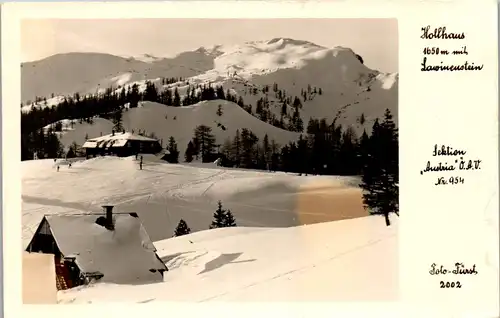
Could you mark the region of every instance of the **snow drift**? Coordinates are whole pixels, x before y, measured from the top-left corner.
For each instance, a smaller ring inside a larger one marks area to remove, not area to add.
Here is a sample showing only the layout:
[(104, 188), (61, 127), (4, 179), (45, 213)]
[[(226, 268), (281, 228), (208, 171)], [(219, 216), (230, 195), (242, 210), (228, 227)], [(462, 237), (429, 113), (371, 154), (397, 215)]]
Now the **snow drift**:
[(392, 301), (398, 298), (398, 262), (397, 251), (398, 223), (396, 218), (390, 228), (378, 216), (355, 219), (281, 229), (237, 228), (226, 228), (206, 231), (156, 242), (159, 254), (166, 262), (170, 270), (165, 275), (163, 283), (138, 286), (128, 286), (108, 284), (96, 284), (90, 287), (81, 287), (58, 293), (59, 303), (97, 303), (115, 301), (142, 303), (157, 301), (192, 301), (196, 302), (217, 301)]

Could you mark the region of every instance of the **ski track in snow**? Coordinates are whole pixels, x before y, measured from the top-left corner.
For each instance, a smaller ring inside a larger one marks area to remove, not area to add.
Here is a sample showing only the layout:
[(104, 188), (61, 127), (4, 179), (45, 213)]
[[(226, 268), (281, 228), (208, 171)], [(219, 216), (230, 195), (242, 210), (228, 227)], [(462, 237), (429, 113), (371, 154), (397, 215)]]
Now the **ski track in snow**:
[[(178, 222), (170, 216), (173, 211), (176, 218), (181, 217), (184, 212), (199, 214), (206, 223), (216, 207), (216, 201), (220, 200), (237, 210), (249, 211), (237, 213), (238, 222), (252, 226), (268, 226), (265, 220), (261, 221), (255, 216), (250, 217), (250, 213), (272, 218), (276, 223), (281, 216), (295, 220), (294, 210), (250, 200), (251, 195), (247, 195), (244, 201), (231, 197), (264, 188), (273, 184), (283, 184), (291, 187), (290, 198), (282, 197), (287, 200), (293, 200), (293, 196), (300, 183), (327, 180), (332, 184), (342, 185), (339, 189), (348, 188), (349, 178), (326, 177), (322, 176), (298, 177), (293, 174), (269, 173), (261, 171), (246, 171), (235, 169), (223, 169), (207, 164), (201, 167), (152, 162), (145, 159), (144, 170), (139, 170), (137, 162), (132, 158), (121, 158), (106, 157), (87, 160), (74, 160), (71, 168), (63, 166), (58, 173), (55, 168), (56, 164), (50, 160), (23, 161), (22, 197), (23, 239), (27, 242), (44, 214), (100, 212), (102, 204), (112, 204), (126, 209), (130, 203), (140, 212), (147, 210), (148, 201), (157, 206), (159, 210), (163, 205), (167, 210), (168, 222)], [(328, 216), (326, 212), (300, 211), (302, 216)], [(273, 192), (272, 188), (264, 194), (270, 196)]]

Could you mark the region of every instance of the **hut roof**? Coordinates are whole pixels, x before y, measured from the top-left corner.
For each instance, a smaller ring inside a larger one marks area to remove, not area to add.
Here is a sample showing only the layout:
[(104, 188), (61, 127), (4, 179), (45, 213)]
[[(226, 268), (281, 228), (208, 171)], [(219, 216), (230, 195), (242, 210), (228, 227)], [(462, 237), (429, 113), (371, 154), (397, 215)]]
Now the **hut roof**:
[(116, 133), (89, 139), (83, 144), (82, 148), (94, 148), (117, 147), (123, 147), (128, 140), (146, 141), (153, 142), (158, 142), (158, 140), (151, 138), (139, 135), (133, 134), (129, 132), (116, 132)]

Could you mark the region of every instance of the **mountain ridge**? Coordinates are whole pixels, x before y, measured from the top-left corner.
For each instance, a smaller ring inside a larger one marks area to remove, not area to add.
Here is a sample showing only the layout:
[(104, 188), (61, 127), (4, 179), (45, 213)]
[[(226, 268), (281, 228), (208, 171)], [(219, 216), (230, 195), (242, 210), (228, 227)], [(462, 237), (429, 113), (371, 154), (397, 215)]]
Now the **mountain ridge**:
[[(68, 93), (49, 98), (46, 104), (38, 101), (36, 108), (53, 107), (77, 92), (81, 94), (95, 94), (111, 87), (117, 95), (137, 84), (139, 91), (145, 91), (147, 82), (154, 84), (159, 94), (166, 90), (179, 92), (183, 107), (197, 104), (185, 98), (187, 94), (199, 93), (209, 84), (233, 95), (239, 106), (258, 119), (279, 128), (299, 133), (305, 132), (310, 119), (333, 121), (345, 127), (351, 127), (359, 137), (366, 130), (369, 134), (374, 120), (382, 117), (385, 110), (389, 108), (397, 124), (398, 108), (398, 91), (399, 73), (386, 73), (366, 67), (363, 62), (363, 58), (351, 49), (340, 46), (326, 48), (308, 41), (285, 38), (276, 38), (269, 40), (247, 42), (243, 44), (204, 46), (192, 51), (187, 51), (170, 58), (162, 58), (148, 54), (142, 54), (149, 62), (141, 61), (133, 57), (126, 58), (104, 53), (78, 53), (58, 54), (43, 60), (36, 66), (22, 68), (40, 70), (35, 77), (23, 72), (23, 93), (34, 93), (25, 87), (26, 82), (31, 82), (36, 91), (44, 90), (48, 92), (51, 87), (61, 87)], [(169, 129), (161, 129), (155, 126), (147, 130), (163, 136), (167, 131), (177, 138)], [(168, 111), (154, 107), (156, 116), (163, 118)], [(100, 133), (110, 133), (111, 122), (98, 129)], [(297, 115), (302, 120), (303, 130), (295, 128)], [(147, 129), (144, 123), (137, 127), (127, 125), (127, 129)], [(184, 118), (194, 127), (202, 122), (196, 123), (188, 118)], [(34, 105), (25, 105), (22, 111), (29, 111)], [(151, 111), (146, 108), (137, 109), (138, 113)], [(64, 145), (68, 145), (72, 142), (63, 137)], [(100, 65), (109, 59), (113, 60), (110, 64)], [(146, 100), (162, 104), (160, 100)], [(176, 107), (166, 101), (165, 106)], [(57, 65), (58, 60), (64, 61), (63, 65)]]
[[(351, 49), (342, 47), (326, 48), (305, 40), (296, 40), (288, 38), (275, 38), (267, 41), (253, 41), (242, 44), (203, 46), (195, 50), (181, 52), (173, 57), (158, 57), (147, 53), (134, 57), (126, 57), (107, 53), (91, 52), (76, 52), (60, 53), (35, 61), (21, 63), (22, 75), (22, 103), (35, 100), (35, 97), (48, 98), (53, 95), (71, 95), (77, 92), (81, 94), (94, 92), (97, 86), (107, 84), (105, 80), (127, 72), (139, 74), (131, 78), (130, 82), (158, 77), (181, 77), (186, 78), (201, 75), (214, 69), (220, 69), (225, 62), (230, 64), (225, 65), (227, 70), (243, 68), (249, 64), (257, 64), (258, 60), (267, 58), (272, 59), (268, 64), (276, 63), (278, 68), (292, 67), (284, 63), (286, 59), (296, 60), (299, 65), (301, 60), (314, 58), (315, 54), (321, 55), (331, 53), (336, 56), (340, 54), (347, 54), (358, 55)], [(74, 82), (70, 79), (77, 73), (82, 78), (80, 85), (69, 85), (67, 81)], [(51, 85), (40, 85), (42, 79), (46, 81), (48, 77), (53, 79)], [(244, 52), (249, 55), (261, 52), (262, 56), (244, 56)], [(151, 61), (143, 62), (142, 57), (146, 57)], [(256, 72), (258, 68), (254, 67), (251, 71)], [(71, 75), (66, 74), (71, 71)]]

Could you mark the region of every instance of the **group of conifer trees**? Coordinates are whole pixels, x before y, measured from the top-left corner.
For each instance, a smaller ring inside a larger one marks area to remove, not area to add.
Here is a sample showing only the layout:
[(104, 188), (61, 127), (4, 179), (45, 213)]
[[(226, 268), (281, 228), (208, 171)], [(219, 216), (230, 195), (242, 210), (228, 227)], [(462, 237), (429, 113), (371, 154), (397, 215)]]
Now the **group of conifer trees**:
[[(140, 90), (139, 85), (135, 84), (117, 89), (109, 88), (100, 93), (84, 95), (77, 93), (72, 96), (68, 96), (55, 106), (48, 107), (47, 98), (36, 98), (36, 105), (29, 112), (21, 111), (22, 160), (32, 159), (35, 152), (47, 154), (54, 152), (44, 148), (45, 143), (40, 143), (36, 141), (43, 133), (49, 138), (57, 137), (57, 127), (41, 132), (42, 128), (49, 125), (53, 125), (63, 119), (75, 121), (92, 123), (94, 118), (98, 116), (113, 121), (115, 130), (122, 130), (121, 121), (122, 112), (128, 109), (138, 107), (139, 101), (147, 101), (156, 102), (170, 106), (185, 106), (195, 104), (201, 101), (220, 99), (234, 102), (250, 114), (265, 122), (282, 129), (298, 132), (303, 132), (304, 128), (299, 109), (303, 108), (301, 98), (288, 96), (284, 90), (278, 89), (277, 83), (273, 84), (273, 91), (280, 104), (280, 114), (276, 115), (270, 109), (270, 102), (267, 96), (260, 98), (254, 106), (245, 103), (242, 96), (237, 96), (220, 86), (214, 87), (210, 84), (202, 84), (192, 85), (187, 82), (188, 87), (186, 92), (182, 98), (176, 84), (183, 79), (169, 78), (161, 81), (165, 88), (159, 89), (152, 81), (146, 81), (144, 90)], [(322, 90), (309, 85), (307, 89), (303, 89), (301, 93), (304, 102), (311, 100), (314, 96), (322, 94)], [(258, 89), (265, 94), (270, 94), (268, 84)], [(254, 94), (258, 91), (254, 88)]]
[(364, 190), (363, 201), (372, 214), (381, 214), (385, 216), (387, 225), (391, 225), (388, 216), (390, 212), (399, 213), (398, 186), (399, 182), (398, 151), (398, 131), (391, 112), (387, 109), (382, 120), (376, 119), (372, 126), (372, 130), (370, 136), (365, 131), (358, 139), (351, 127), (343, 130), (341, 126), (334, 123), (327, 125), (325, 121), (311, 120), (307, 128), (308, 134), (300, 137), (298, 141), (292, 141), (282, 147), (274, 141), (269, 139), (266, 134), (261, 141), (251, 130), (244, 128), (237, 130), (233, 139), (228, 138), (221, 146), (217, 143), (211, 127), (200, 125), (195, 130), (193, 138), (189, 142), (185, 152), (185, 161), (190, 162), (196, 159), (206, 162), (210, 162), (220, 158), (221, 166), (251, 169), (262, 169), (272, 171), (294, 172), (303, 175), (313, 174), (350, 175), (356, 175), (361, 176), (362, 180), (360, 187)]
[[(216, 210), (213, 215), (213, 220), (209, 227), (209, 229), (221, 228), (226, 227), (233, 227), (237, 226), (235, 219), (232, 213), (229, 209), (224, 209), (222, 205), (221, 201), (218, 201), (218, 206)], [(174, 232), (174, 237), (190, 234), (191, 230), (187, 223), (184, 219), (181, 219), (178, 224)]]

